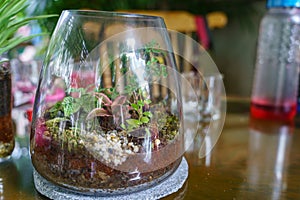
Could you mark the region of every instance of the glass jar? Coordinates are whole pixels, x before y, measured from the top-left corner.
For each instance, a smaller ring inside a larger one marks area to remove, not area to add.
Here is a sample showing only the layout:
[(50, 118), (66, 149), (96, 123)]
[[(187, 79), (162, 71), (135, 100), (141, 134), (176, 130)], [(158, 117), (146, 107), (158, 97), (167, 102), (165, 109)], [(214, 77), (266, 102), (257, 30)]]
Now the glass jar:
[(74, 191), (78, 193), (103, 195), (124, 193), (144, 189), (163, 180), (174, 172), (180, 163), (184, 149), (183, 142), (182, 111), (178, 76), (168, 35), (163, 19), (158, 17), (109, 12), (68, 10), (62, 13), (50, 42), (41, 73), (34, 105), (31, 131), (31, 155), (34, 168), (42, 177), (54, 184)]
[(6, 55), (0, 55), (0, 161), (8, 159), (12, 153), (15, 145), (14, 134), (12, 119), (11, 114), (12, 107), (11, 84), (11, 77), (10, 64), (9, 60)]

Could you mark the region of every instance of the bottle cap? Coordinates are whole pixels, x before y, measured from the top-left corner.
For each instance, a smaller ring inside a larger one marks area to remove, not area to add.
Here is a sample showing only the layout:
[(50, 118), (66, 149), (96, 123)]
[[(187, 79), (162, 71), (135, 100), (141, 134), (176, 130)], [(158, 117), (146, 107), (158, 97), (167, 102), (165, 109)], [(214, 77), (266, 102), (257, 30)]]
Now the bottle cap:
[(300, 7), (300, 0), (268, 0), (267, 2), (267, 6), (268, 8), (273, 7)]

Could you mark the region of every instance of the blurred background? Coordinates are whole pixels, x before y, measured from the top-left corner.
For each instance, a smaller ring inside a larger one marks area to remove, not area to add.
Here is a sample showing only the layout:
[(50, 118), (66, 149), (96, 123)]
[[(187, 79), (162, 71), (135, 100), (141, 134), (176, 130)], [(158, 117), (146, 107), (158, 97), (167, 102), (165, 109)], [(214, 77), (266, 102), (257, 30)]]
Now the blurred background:
[[(259, 24), (262, 16), (266, 10), (266, 0), (188, 0), (184, 1), (180, 0), (93, 0), (86, 1), (78, 0), (28, 0), (30, 5), (26, 11), (26, 15), (55, 14), (59, 14), (66, 9), (88, 9), (109, 11), (130, 10), (157, 11), (185, 11), (195, 17), (195, 22), (188, 22), (196, 24), (196, 30), (191, 36), (204, 45), (218, 67), (219, 71), (224, 75), (224, 82), (227, 96), (249, 99), (251, 94), (252, 84), (254, 72), (254, 65)], [(41, 21), (37, 24), (33, 24), (29, 27), (20, 30), (20, 34), (26, 34), (44, 31), (50, 32), (48, 37), (36, 38), (30, 42), (18, 47), (12, 54), (19, 56), (14, 61), (14, 65), (29, 65), (32, 81), (37, 82), (36, 72), (41, 65), (47, 43), (59, 17)], [(213, 25), (209, 24), (208, 17), (213, 13), (217, 13), (225, 19), (221, 24)], [(203, 23), (197, 22), (197, 19), (201, 19)], [(18, 67), (15, 69), (27, 69)], [(15, 102), (20, 105), (23, 102)], [(17, 72), (19, 73), (29, 73), (28, 72)]]

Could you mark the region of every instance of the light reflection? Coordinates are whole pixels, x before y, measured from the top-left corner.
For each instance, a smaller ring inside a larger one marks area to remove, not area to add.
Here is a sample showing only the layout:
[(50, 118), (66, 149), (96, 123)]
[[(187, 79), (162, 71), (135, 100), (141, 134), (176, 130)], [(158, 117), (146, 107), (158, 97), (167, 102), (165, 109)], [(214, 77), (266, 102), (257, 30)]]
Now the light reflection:
[(286, 187), (287, 166), (289, 161), (288, 159), (289, 157), (291, 141), (293, 133), (293, 124), (267, 121), (260, 121), (253, 119), (250, 120), (249, 151), (248, 162), (247, 167), (247, 171), (249, 183), (249, 189), (258, 190), (264, 187), (271, 189), (269, 195), (270, 199), (274, 200), (281, 199), (281, 194), (285, 191)]
[(137, 175), (129, 180), (129, 181), (133, 181), (140, 180), (141, 179), (140, 174), (142, 174), (138, 171), (137, 167), (134, 171), (130, 172), (131, 175)]
[[(299, 15), (293, 15), (292, 17), (292, 21), (296, 23), (297, 24), (299, 24), (300, 23), (300, 19)], [(300, 6), (300, 5), (299, 1), (297, 4), (299, 4), (296, 6)]]
[[(212, 144), (210, 136), (206, 136), (204, 140), (205, 150), (207, 152), (210, 152), (211, 151), (213, 147), (212, 148)], [(210, 166), (211, 162), (211, 154), (209, 153), (206, 155), (205, 164), (205, 166), (208, 166), (206, 167)]]
[(0, 178), (0, 200), (4, 200), (4, 193), (3, 184), (3, 180), (4, 179)]

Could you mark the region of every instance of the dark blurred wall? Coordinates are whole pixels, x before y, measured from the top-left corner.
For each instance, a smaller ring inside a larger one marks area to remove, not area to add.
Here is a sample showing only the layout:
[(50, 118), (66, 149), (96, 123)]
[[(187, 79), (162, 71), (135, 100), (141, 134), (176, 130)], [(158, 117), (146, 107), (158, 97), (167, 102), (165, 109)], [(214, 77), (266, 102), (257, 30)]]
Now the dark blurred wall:
[(251, 93), (254, 73), (256, 52), (256, 47), (259, 25), (262, 16), (266, 10), (264, 2), (255, 2), (253, 4), (254, 12), (250, 19), (242, 20), (243, 16), (231, 18), (228, 19), (228, 23), (225, 28), (212, 30), (211, 31), (213, 46), (211, 54), (220, 71), (224, 76), (224, 81), (226, 92), (228, 96), (235, 96), (250, 97)]

